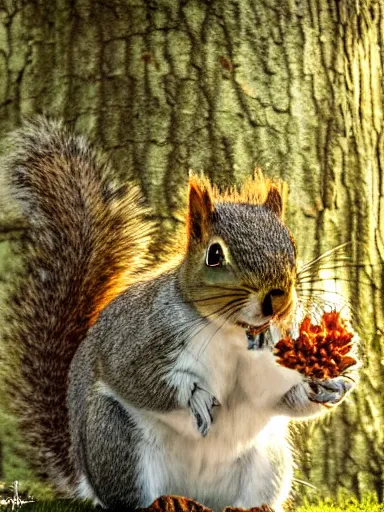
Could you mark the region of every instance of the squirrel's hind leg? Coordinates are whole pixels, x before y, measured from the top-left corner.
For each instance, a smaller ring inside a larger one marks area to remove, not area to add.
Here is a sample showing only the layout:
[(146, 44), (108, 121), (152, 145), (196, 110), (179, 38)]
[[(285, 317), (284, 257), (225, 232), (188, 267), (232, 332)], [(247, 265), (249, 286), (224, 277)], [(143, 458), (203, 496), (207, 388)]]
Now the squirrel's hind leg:
[(129, 414), (114, 398), (104, 396), (92, 391), (87, 401), (87, 407), (77, 425), (76, 433), (73, 437), (73, 450), (76, 468), (79, 476), (79, 483), (78, 490), (79, 494), (84, 491), (93, 492), (92, 501), (100, 503), (104, 508), (124, 508), (133, 509), (143, 505), (144, 499), (140, 476), (140, 457), (139, 453), (141, 436), (133, 418)]
[(103, 505), (96, 495), (85, 474), (80, 477), (75, 493), (75, 497), (81, 499), (91, 501), (94, 506), (100, 506), (105, 509), (104, 503)]
[(269, 505), (276, 512), (283, 512), (283, 504), (289, 496), (293, 474), (291, 453), (283, 435), (280, 439), (275, 439), (272, 443), (267, 440), (263, 441), (263, 445), (259, 449), (255, 446), (238, 461), (239, 467), (239, 474), (240, 490), (239, 495), (233, 506), (237, 508), (243, 508), (247, 509), (255, 507), (260, 507), (265, 504)]

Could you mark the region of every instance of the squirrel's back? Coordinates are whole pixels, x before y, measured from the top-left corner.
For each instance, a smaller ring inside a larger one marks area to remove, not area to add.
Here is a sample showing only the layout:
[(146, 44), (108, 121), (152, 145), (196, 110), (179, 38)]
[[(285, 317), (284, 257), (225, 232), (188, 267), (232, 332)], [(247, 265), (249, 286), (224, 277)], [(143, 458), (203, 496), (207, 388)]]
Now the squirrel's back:
[(60, 123), (39, 119), (32, 123), (28, 123), (9, 137), (10, 155), (1, 165), (7, 176), (11, 194), (20, 204), (28, 222), (25, 246), (22, 253), (23, 275), (19, 277), (11, 292), (5, 320), (6, 330), (4, 334), (5, 351), (14, 355), (6, 358), (4, 367), (8, 386), (10, 406), (20, 419), (22, 432), (31, 447), (30, 458), (35, 466), (61, 489), (69, 489), (73, 474), (69, 453), (69, 438), (66, 402), (68, 369), (74, 353), (102, 308), (119, 293), (145, 269), (148, 259), (148, 247), (152, 225), (145, 220), (145, 213), (138, 190), (133, 186), (117, 186), (107, 162), (81, 138), (71, 133)]

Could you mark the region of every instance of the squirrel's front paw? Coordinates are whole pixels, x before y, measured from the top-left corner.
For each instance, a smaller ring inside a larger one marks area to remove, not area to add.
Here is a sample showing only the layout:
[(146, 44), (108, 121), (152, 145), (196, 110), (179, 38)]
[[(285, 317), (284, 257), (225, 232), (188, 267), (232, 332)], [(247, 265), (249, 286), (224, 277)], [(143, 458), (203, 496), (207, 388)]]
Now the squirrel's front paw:
[(313, 402), (331, 406), (339, 403), (352, 388), (354, 383), (351, 381), (343, 377), (338, 377), (336, 378), (319, 382), (309, 381), (309, 384), (312, 392), (309, 396), (309, 399)]
[(209, 430), (213, 420), (212, 415), (212, 410), (214, 406), (219, 406), (220, 404), (218, 400), (209, 392), (201, 388), (195, 383), (189, 403), (189, 407), (196, 421), (196, 427), (202, 436), (206, 436)]

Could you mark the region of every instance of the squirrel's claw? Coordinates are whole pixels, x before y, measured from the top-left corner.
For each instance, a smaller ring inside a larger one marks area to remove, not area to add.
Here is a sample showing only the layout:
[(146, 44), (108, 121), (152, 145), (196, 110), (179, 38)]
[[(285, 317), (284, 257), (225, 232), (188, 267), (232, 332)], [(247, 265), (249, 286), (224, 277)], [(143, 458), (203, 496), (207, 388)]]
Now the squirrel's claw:
[(189, 403), (189, 407), (195, 419), (197, 429), (204, 438), (207, 434), (213, 421), (212, 413), (213, 406), (219, 406), (220, 404), (218, 400), (209, 392), (201, 388), (195, 383)]
[(310, 381), (309, 384), (313, 393), (308, 397), (311, 401), (325, 405), (334, 405), (340, 402), (345, 396), (353, 387), (353, 383), (349, 381), (343, 377), (338, 377), (338, 378), (317, 382)]

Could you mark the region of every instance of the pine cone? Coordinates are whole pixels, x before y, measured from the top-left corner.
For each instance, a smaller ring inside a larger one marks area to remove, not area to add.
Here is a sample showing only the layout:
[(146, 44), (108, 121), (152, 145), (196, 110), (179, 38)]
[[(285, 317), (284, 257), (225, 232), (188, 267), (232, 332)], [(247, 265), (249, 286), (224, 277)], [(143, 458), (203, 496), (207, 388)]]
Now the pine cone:
[(270, 507), (266, 505), (263, 505), (259, 507), (253, 507), (249, 509), (244, 509), (231, 507), (227, 507), (222, 511), (225, 512), (273, 512), (273, 511)]
[(195, 501), (195, 500), (179, 496), (161, 496), (157, 499), (156, 499), (152, 505), (146, 508), (138, 509), (138, 512), (213, 512), (212, 510)]
[[(212, 510), (191, 499), (179, 496), (162, 496), (157, 499), (154, 502), (150, 507), (138, 509), (137, 512), (213, 512)], [(256, 507), (249, 509), (243, 509), (231, 507), (226, 507), (222, 512), (274, 512), (268, 505), (263, 505), (260, 507)]]
[(274, 353), (277, 357), (277, 362), (281, 365), (298, 371), (306, 376), (321, 380), (334, 378), (340, 375), (348, 368), (357, 363), (356, 359), (348, 355), (353, 347), (353, 334), (347, 330), (345, 321), (340, 316), (338, 312), (334, 311), (329, 313), (324, 313), (321, 319), (320, 325), (312, 324), (309, 317), (305, 317), (299, 328), (299, 337), (295, 340), (288, 336), (279, 341), (276, 345)]

